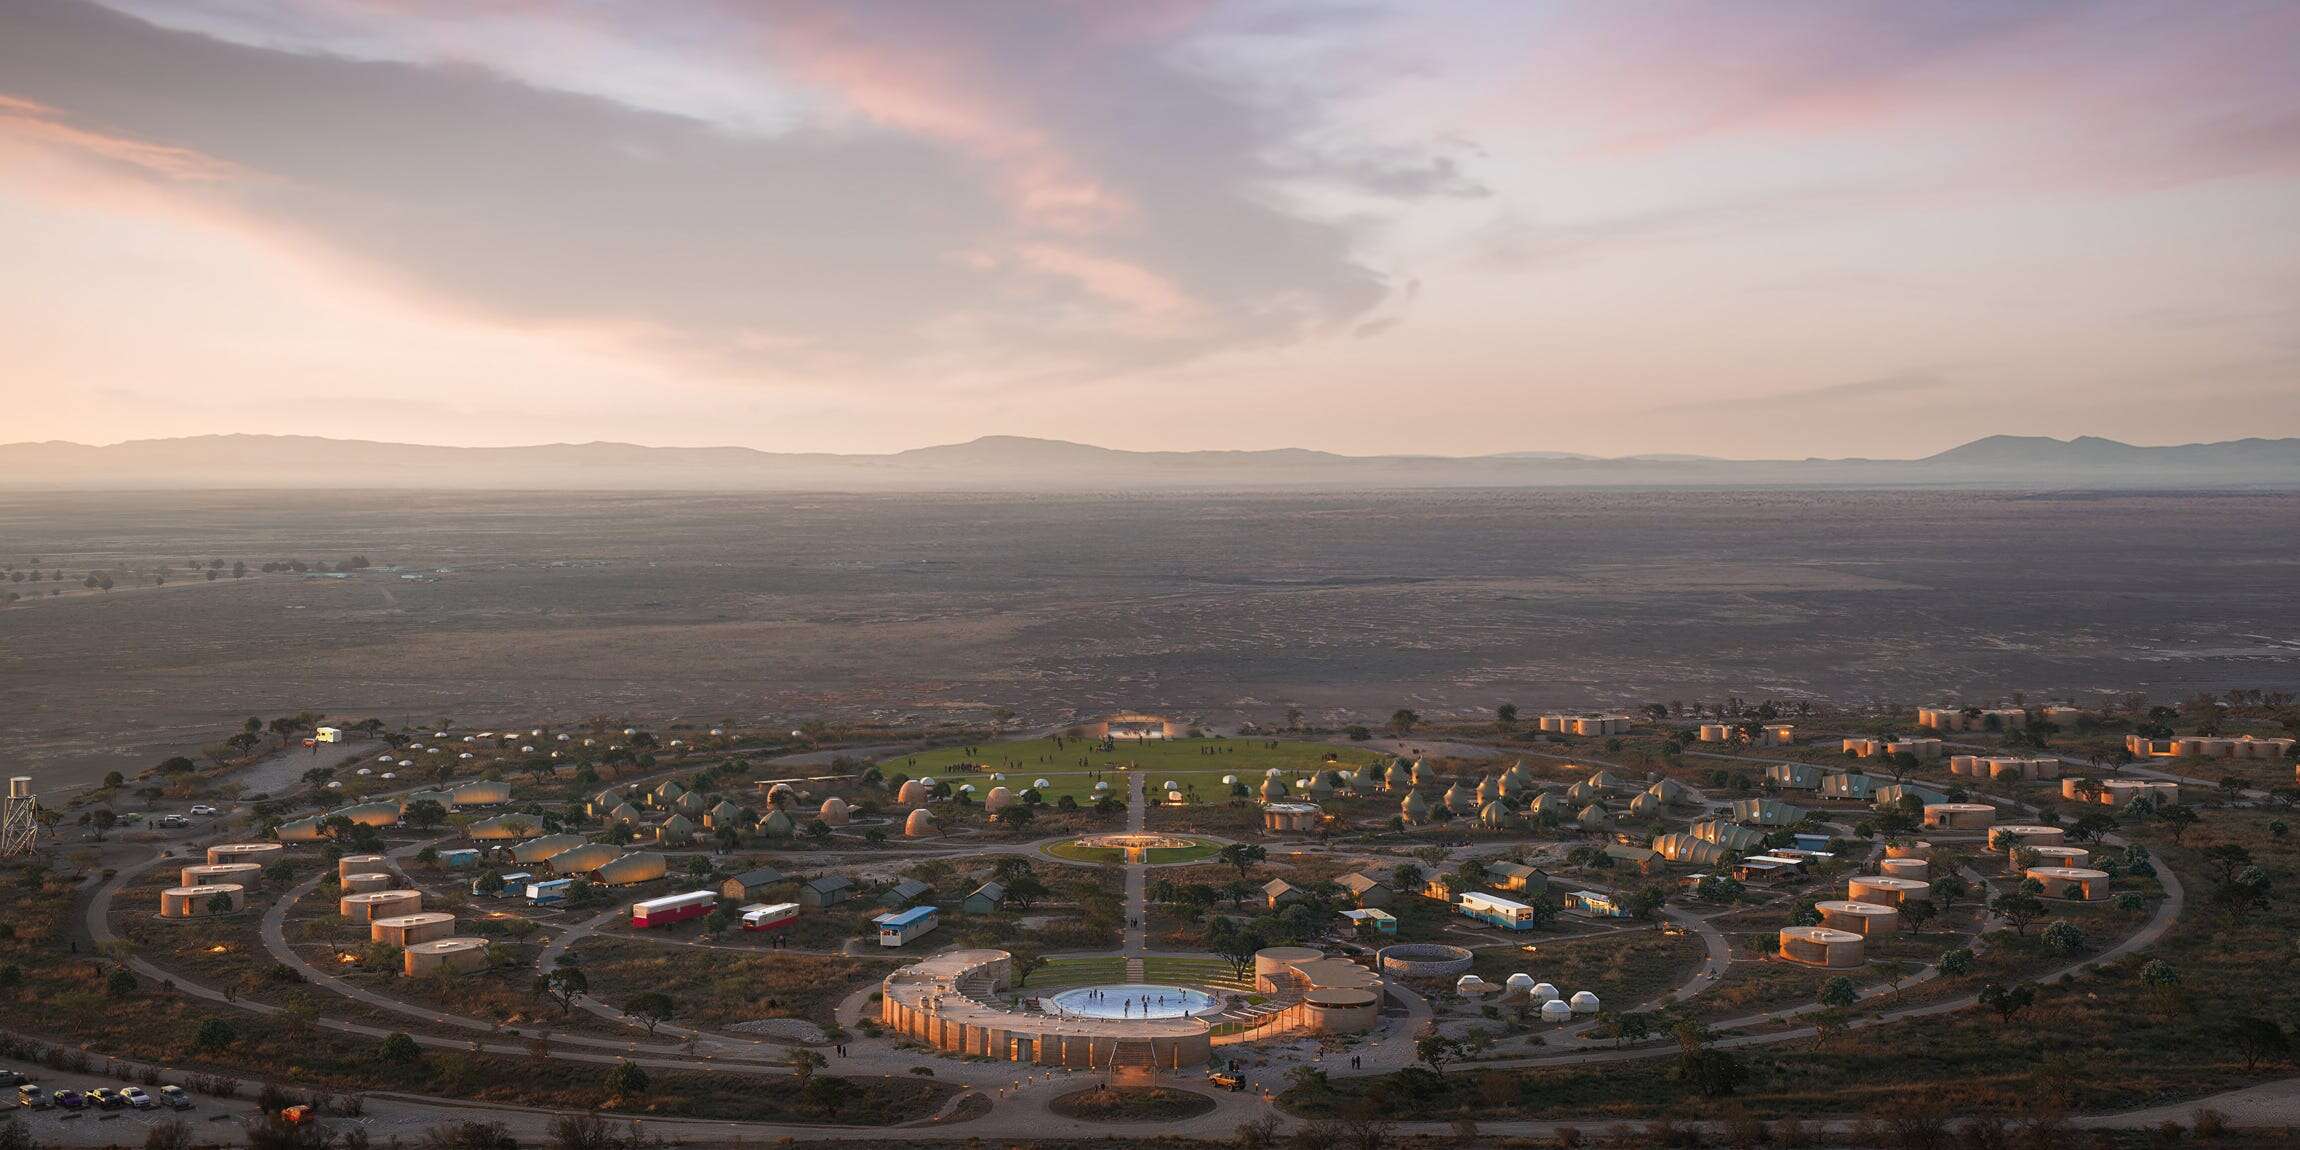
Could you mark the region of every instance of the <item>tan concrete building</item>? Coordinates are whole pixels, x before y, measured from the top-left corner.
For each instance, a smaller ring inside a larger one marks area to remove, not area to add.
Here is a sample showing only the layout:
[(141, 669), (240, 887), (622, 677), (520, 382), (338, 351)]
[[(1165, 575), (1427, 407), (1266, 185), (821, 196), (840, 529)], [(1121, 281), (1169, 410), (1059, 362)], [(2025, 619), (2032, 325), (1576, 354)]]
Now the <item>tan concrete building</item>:
[(1846, 899), (1853, 902), (1899, 907), (1911, 901), (1930, 899), (1930, 885), (1927, 881), (1880, 875), (1867, 875), (1848, 878)]
[(404, 948), (414, 944), (453, 936), (456, 918), (453, 914), (433, 911), (400, 915), (373, 920), (370, 924), (371, 941)]
[(1887, 858), (1879, 861), (1878, 869), (1884, 876), (1903, 879), (1929, 880), (1930, 860), (1923, 858), (1904, 858)]
[(420, 977), (464, 972), (484, 968), (489, 962), (489, 942), (484, 938), (449, 937), (414, 943), (402, 951), (403, 976)]
[(1982, 830), (1994, 824), (1996, 809), (1989, 803), (1928, 803), (1923, 807), (1922, 824), (1928, 830)]
[(376, 919), (411, 914), (421, 910), (423, 897), (421, 891), (409, 889), (346, 894), (339, 899), (339, 914), (355, 923), (370, 924)]
[(235, 883), (245, 888), (257, 885), (263, 866), (255, 863), (225, 863), (221, 864), (198, 864), (182, 867), (179, 873), (180, 886), (189, 887), (219, 883)]
[(395, 884), (393, 876), (387, 873), (359, 873), (344, 877), (340, 883), (340, 890), (346, 894), (364, 893), (391, 890)]
[(1322, 810), (1317, 804), (1302, 802), (1270, 802), (1262, 806), (1262, 818), (1265, 831), (1271, 833), (1302, 833), (1315, 830), (1322, 820)]
[(1825, 926), (1788, 926), (1779, 931), (1779, 956), (1785, 960), (1811, 966), (1834, 968), (1859, 967), (1865, 960), (1865, 938), (1862, 934)]
[(2033, 866), (2023, 872), (2024, 877), (2038, 882), (2043, 888), (2042, 897), (2076, 901), (2097, 901), (2107, 899), (2110, 894), (2109, 875), (2104, 871), (2083, 867)]
[(2025, 728), (2028, 723), (2027, 713), (2022, 708), (1918, 708), (1917, 724), (1921, 727), (1948, 733), (1991, 730), (2011, 731)]
[(1563, 714), (1547, 714), (1540, 716), (1538, 724), (1541, 731), (1585, 736), (1595, 736), (1624, 734), (1629, 731), (1632, 721), (1629, 716), (1598, 714), (1573, 715)]
[(1897, 906), (1849, 900), (1828, 900), (1814, 904), (1821, 916), (1823, 926), (1874, 938), (1892, 934), (1899, 929), (1900, 913)]
[(169, 888), (161, 892), (159, 913), (162, 918), (185, 918), (204, 917), (245, 908), (245, 888), (236, 883), (214, 883), (202, 885)]
[(240, 863), (247, 862), (267, 864), (280, 858), (285, 848), (279, 843), (227, 843), (209, 847), (206, 852), (206, 861), (210, 864)]
[(2043, 756), (1989, 756), (1968, 754), (1952, 756), (1949, 761), (1951, 774), (1979, 779), (2006, 779), (2049, 780), (2061, 777), (2063, 764), (2060, 759)]

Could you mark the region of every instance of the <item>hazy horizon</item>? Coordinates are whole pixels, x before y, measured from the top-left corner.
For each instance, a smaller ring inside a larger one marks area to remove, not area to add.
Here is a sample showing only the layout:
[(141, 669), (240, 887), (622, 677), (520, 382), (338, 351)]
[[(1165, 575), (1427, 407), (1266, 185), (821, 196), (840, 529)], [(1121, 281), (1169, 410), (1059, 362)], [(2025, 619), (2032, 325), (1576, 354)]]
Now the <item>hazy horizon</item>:
[[(1924, 455), (1877, 456), (1823, 455), (1811, 452), (1766, 456), (1626, 450), (1612, 456), (1541, 448), (1523, 448), (1473, 453), (1434, 451), (1400, 452), (1342, 452), (1302, 441), (1232, 447), (1188, 446), (1142, 448), (1076, 438), (1017, 435), (992, 430), (960, 439), (934, 440), (867, 450), (814, 452), (734, 442), (675, 444), (612, 438), (469, 444), (398, 440), (325, 433), (219, 431), (170, 436), (127, 438), (101, 442), (62, 439), (0, 441), (0, 447), (63, 444), (78, 447), (104, 448), (216, 438), (305, 439), (427, 449), (510, 450), (553, 448), (619, 447), (646, 450), (735, 450), (779, 454), (822, 454), (872, 458), (930, 450), (1010, 441), (1131, 453), (1207, 454), (1304, 452), (1354, 459), (1415, 458), (1470, 460), (1517, 454), (1575, 456), (1595, 461), (1656, 459), (1665, 457), (1751, 463), (1858, 460), (1880, 462), (1916, 461)], [(2231, 434), (2217, 439), (2142, 443), (2081, 433), (2011, 437), (2068, 444), (2083, 440), (2100, 440), (2140, 448), (2193, 447), (2262, 440), (2285, 440), (2299, 437)], [(1954, 448), (2002, 436), (1984, 436), (1948, 446)]]
[(1999, 432), (2170, 444), (2300, 435), (2300, 8), (2271, 3), (1667, 5), (1265, 3), (640, 5), (228, 0), (0, 0), (0, 333), (7, 440), (97, 443), (224, 433), (302, 434), (469, 447), (595, 441), (878, 454), (1002, 433), (1141, 450), (1305, 448), (1354, 455), (1691, 454), (1730, 459), (1917, 458)]

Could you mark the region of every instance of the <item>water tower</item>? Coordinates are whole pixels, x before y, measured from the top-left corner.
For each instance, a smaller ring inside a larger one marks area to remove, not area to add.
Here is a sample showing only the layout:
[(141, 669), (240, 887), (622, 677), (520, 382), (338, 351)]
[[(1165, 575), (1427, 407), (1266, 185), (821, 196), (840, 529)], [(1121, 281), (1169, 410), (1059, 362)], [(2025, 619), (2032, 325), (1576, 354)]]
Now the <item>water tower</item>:
[(0, 806), (0, 858), (12, 858), (32, 853), (37, 846), (39, 827), (37, 819), (38, 803), (31, 789), (31, 778), (27, 776), (10, 777), (5, 804)]

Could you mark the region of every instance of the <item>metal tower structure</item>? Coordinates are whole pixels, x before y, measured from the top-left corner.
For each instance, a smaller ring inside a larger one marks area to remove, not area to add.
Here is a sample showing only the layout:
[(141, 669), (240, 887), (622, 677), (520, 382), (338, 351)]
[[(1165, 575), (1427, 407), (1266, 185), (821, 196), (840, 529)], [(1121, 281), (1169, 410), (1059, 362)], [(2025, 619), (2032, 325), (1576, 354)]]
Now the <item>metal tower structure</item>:
[(0, 805), (0, 858), (13, 858), (32, 853), (38, 844), (39, 824), (37, 819), (38, 803), (31, 789), (31, 777), (17, 776), (9, 779), (4, 805)]

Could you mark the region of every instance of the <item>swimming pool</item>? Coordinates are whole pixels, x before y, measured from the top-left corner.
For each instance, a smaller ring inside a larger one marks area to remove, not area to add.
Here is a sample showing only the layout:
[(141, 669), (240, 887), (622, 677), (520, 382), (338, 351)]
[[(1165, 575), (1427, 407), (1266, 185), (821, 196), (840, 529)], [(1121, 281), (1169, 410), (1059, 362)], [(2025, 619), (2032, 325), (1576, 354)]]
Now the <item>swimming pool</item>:
[(1072, 988), (1040, 1000), (1047, 1013), (1075, 1017), (1106, 1019), (1147, 1018), (1175, 1018), (1214, 1012), (1221, 1006), (1214, 996), (1204, 991), (1184, 987), (1152, 984), (1109, 984)]

